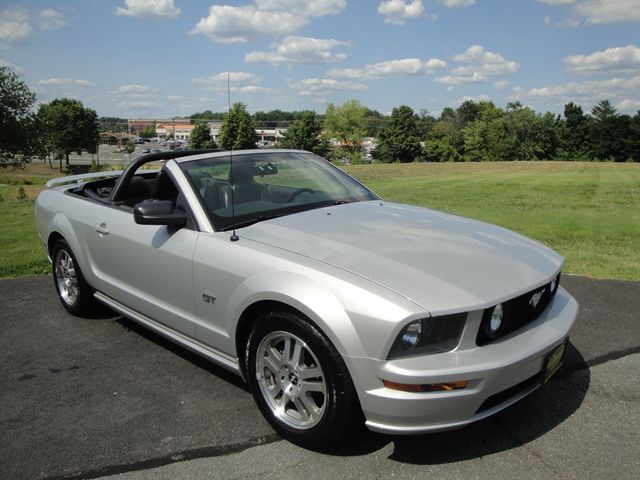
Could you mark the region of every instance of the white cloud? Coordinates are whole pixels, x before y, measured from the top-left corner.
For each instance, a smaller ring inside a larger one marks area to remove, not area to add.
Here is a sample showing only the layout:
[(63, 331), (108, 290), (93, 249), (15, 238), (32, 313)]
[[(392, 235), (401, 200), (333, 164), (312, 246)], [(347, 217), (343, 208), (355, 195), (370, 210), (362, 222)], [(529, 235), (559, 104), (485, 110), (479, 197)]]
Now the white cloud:
[(185, 100), (185, 97), (180, 95), (168, 95), (167, 98), (168, 100), (173, 101), (180, 101)]
[(29, 15), (27, 10), (19, 7), (9, 7), (0, 11), (0, 48), (10, 48), (11, 46), (25, 42), (32, 33), (33, 29), (29, 23)]
[(633, 112), (640, 111), (640, 100), (625, 99), (616, 104), (615, 108), (621, 111), (628, 112)]
[(475, 0), (438, 0), (438, 2), (444, 5), (449, 8), (466, 7), (475, 4)]
[(404, 0), (385, 0), (378, 5), (377, 10), (379, 14), (385, 17), (384, 22), (393, 25), (403, 25), (408, 20), (425, 16), (425, 11), (421, 0), (414, 0), (409, 3)]
[(325, 64), (343, 60), (346, 58), (346, 54), (340, 52), (335, 54), (332, 50), (340, 46), (348, 46), (350, 43), (331, 39), (322, 39), (306, 37), (288, 36), (283, 39), (279, 44), (272, 44), (273, 51), (256, 51), (248, 53), (244, 59), (246, 63), (265, 63), (274, 65), (299, 63), (304, 64)]
[(509, 81), (505, 80), (501, 80), (501, 81), (496, 82), (492, 85), (495, 89), (500, 91), (505, 89), (509, 85)]
[(564, 61), (567, 68), (567, 72), (580, 75), (601, 74), (636, 74), (640, 72), (640, 48), (633, 45), (629, 45), (624, 47), (617, 47), (595, 52), (589, 55), (574, 55), (566, 57)]
[(202, 33), (214, 41), (222, 43), (243, 43), (265, 37), (277, 35), (284, 35), (292, 33), (308, 23), (307, 18), (297, 16), (287, 12), (264, 12), (252, 6), (239, 7), (214, 5), (210, 7), (209, 16), (201, 19), (191, 31), (192, 34)]
[(640, 21), (640, 2), (637, 0), (588, 0), (577, 3), (574, 8), (575, 13), (586, 18), (586, 24), (607, 24), (621, 22), (636, 21)]
[(269, 91), (256, 85), (262, 81), (262, 78), (254, 74), (246, 72), (222, 72), (208, 77), (194, 78), (191, 82), (205, 90), (219, 92), (223, 92), (227, 91), (228, 82), (231, 91), (243, 93), (258, 93)]
[(521, 100), (527, 103), (543, 102), (561, 105), (571, 101), (582, 103), (595, 103), (603, 99), (608, 99), (612, 101), (624, 101), (631, 98), (637, 98), (640, 91), (640, 76), (629, 78), (616, 78), (559, 84), (534, 88), (527, 91), (515, 90), (509, 95), (508, 100)]
[(69, 25), (68, 19), (61, 13), (51, 8), (46, 8), (48, 9), (41, 10), (38, 15), (37, 20), (39, 27), (43, 30), (53, 30), (65, 27)]
[(567, 6), (572, 17), (568, 18), (566, 21), (558, 22), (557, 26), (565, 26), (576, 27), (584, 24), (588, 25), (617, 23), (622, 22), (636, 22), (640, 21), (640, 2), (637, 0), (537, 0), (540, 2), (553, 6)]
[(323, 96), (330, 92), (343, 91), (360, 91), (365, 90), (368, 88), (365, 84), (349, 81), (341, 81), (333, 79), (321, 78), (310, 78), (299, 81), (289, 81), (289, 86), (294, 89), (298, 90), (298, 93), (303, 96)]
[(146, 85), (134, 84), (124, 84), (117, 88), (113, 93), (117, 96), (140, 97), (147, 97), (155, 93), (157, 91)]
[(264, 87), (253, 85), (246, 85), (248, 86), (243, 86), (239, 87), (234, 91), (236, 91), (240, 93), (251, 94), (255, 94), (272, 93), (273, 91), (272, 89)]
[(59, 87), (75, 86), (76, 87), (95, 87), (96, 84), (87, 80), (80, 79), (64, 78), (50, 78), (48, 79), (42, 79), (37, 81), (37, 85), (41, 85)]
[(480, 45), (473, 45), (463, 53), (454, 56), (454, 60), (463, 64), (451, 70), (448, 75), (438, 77), (435, 81), (445, 85), (452, 86), (470, 83), (478, 83), (486, 81), (489, 77), (504, 76), (516, 73), (519, 69), (519, 63), (505, 59), (501, 54), (487, 51)]
[(228, 5), (212, 5), (209, 10), (209, 15), (200, 19), (190, 33), (195, 34), (204, 34), (213, 41), (221, 43), (242, 43), (270, 36), (289, 35), (309, 23), (311, 18), (340, 12), (347, 5), (345, 0), (308, 0), (304, 2), (296, 0), (255, 0), (252, 4), (237, 7)]
[(176, 8), (174, 4), (174, 0), (123, 0), (127, 8), (117, 7), (116, 12), (117, 15), (137, 17), (145, 18), (146, 17), (160, 19), (174, 19), (180, 16), (181, 12), (181, 8)]
[(451, 104), (455, 106), (459, 106), (460, 105), (466, 101), (478, 102), (485, 101), (491, 101), (491, 99), (488, 95), (482, 94), (481, 95), (475, 96), (464, 96), (460, 98), (456, 99), (451, 102)]
[(117, 106), (123, 109), (129, 110), (133, 109), (142, 110), (149, 110), (157, 106), (155, 102), (143, 100), (126, 100), (128, 101), (117, 102)]
[(13, 70), (15, 74), (20, 75), (24, 73), (24, 69), (21, 67), (10, 62), (0, 59), (0, 67), (7, 67)]
[(296, 15), (308, 17), (316, 17), (336, 14), (344, 10), (347, 4), (346, 0), (308, 0), (304, 1), (298, 0), (255, 0), (255, 3), (261, 11), (286, 11)]
[(354, 68), (332, 69), (327, 72), (328, 77), (341, 78), (362, 81), (377, 79), (387, 77), (413, 75), (422, 75), (433, 72), (439, 69), (446, 68), (447, 64), (442, 60), (435, 58), (429, 59), (424, 61), (417, 58), (406, 58), (365, 65), (363, 68)]

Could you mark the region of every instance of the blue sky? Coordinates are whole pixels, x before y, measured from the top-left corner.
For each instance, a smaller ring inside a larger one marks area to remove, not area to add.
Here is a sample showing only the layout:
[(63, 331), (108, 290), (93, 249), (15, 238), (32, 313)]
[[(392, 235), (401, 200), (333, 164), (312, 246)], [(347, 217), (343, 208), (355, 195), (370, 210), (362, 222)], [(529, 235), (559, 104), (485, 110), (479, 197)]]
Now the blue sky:
[(185, 115), (204, 110), (225, 111), (227, 103), (226, 80), (230, 72), (232, 102), (243, 101), (251, 111), (311, 109), (323, 114), (328, 102), (338, 104), (352, 98), (385, 114), (402, 104), (437, 114), (446, 106), (454, 107), (466, 99), (489, 99), (501, 107), (516, 99), (538, 111), (562, 112), (564, 102), (575, 101), (588, 111), (595, 102), (607, 98), (622, 112), (633, 113), (640, 109), (640, 0), (250, 0), (213, 2), (209, 0), (0, 0), (0, 64), (13, 67), (44, 103), (60, 96), (77, 98), (103, 116), (138, 117), (167, 117)]

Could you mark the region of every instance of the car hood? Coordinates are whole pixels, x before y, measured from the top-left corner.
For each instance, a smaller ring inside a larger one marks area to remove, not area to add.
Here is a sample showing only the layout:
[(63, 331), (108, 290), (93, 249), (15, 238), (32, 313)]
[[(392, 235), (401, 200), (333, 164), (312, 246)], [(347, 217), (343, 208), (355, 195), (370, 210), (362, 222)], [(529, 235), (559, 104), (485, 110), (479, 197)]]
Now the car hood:
[(435, 315), (457, 311), (481, 309), (533, 289), (549, 281), (562, 266), (563, 258), (547, 247), (523, 236), (500, 227), (424, 208), (378, 201), (369, 201), (342, 205), (303, 212), (257, 223), (238, 232), (241, 237), (297, 253), (351, 272), (377, 283), (415, 302)]

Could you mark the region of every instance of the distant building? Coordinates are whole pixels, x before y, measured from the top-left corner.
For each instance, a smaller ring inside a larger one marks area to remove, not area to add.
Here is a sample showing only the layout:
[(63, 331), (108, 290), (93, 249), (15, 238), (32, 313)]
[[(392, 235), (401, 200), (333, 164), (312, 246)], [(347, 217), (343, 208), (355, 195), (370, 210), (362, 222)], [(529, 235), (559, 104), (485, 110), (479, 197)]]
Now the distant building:
[(144, 129), (156, 125), (156, 131), (161, 123), (164, 127), (169, 127), (164, 129), (168, 132), (173, 132), (173, 125), (177, 126), (190, 125), (192, 121), (188, 118), (177, 117), (173, 118), (144, 118), (128, 119), (128, 129), (130, 133), (136, 133)]
[(183, 119), (180, 121), (176, 120), (160, 121), (156, 123), (156, 136), (159, 138), (168, 138), (172, 136), (177, 140), (181, 140), (188, 141), (192, 131), (195, 127), (195, 125)]
[[(154, 119), (146, 118), (128, 119), (128, 128), (130, 133), (134, 134), (148, 127), (155, 125), (155, 133), (158, 138), (165, 139), (173, 136), (177, 140), (188, 141), (195, 126), (189, 118)], [(286, 128), (256, 128), (256, 134), (259, 140), (258, 144), (262, 146), (268, 145), (276, 143), (282, 139), (287, 130)], [(212, 138), (217, 142), (223, 122), (220, 119), (207, 122)]]

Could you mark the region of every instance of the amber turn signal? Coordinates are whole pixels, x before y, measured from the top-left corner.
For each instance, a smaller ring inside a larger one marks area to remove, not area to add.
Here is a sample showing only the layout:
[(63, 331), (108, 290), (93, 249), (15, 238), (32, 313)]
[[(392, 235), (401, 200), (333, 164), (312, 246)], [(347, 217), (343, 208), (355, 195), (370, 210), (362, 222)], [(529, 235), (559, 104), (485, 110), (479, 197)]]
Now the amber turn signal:
[(383, 380), (383, 385), (387, 388), (400, 391), (411, 392), (417, 393), (422, 392), (449, 391), (467, 388), (468, 380), (434, 384), (403, 384), (387, 380)]

